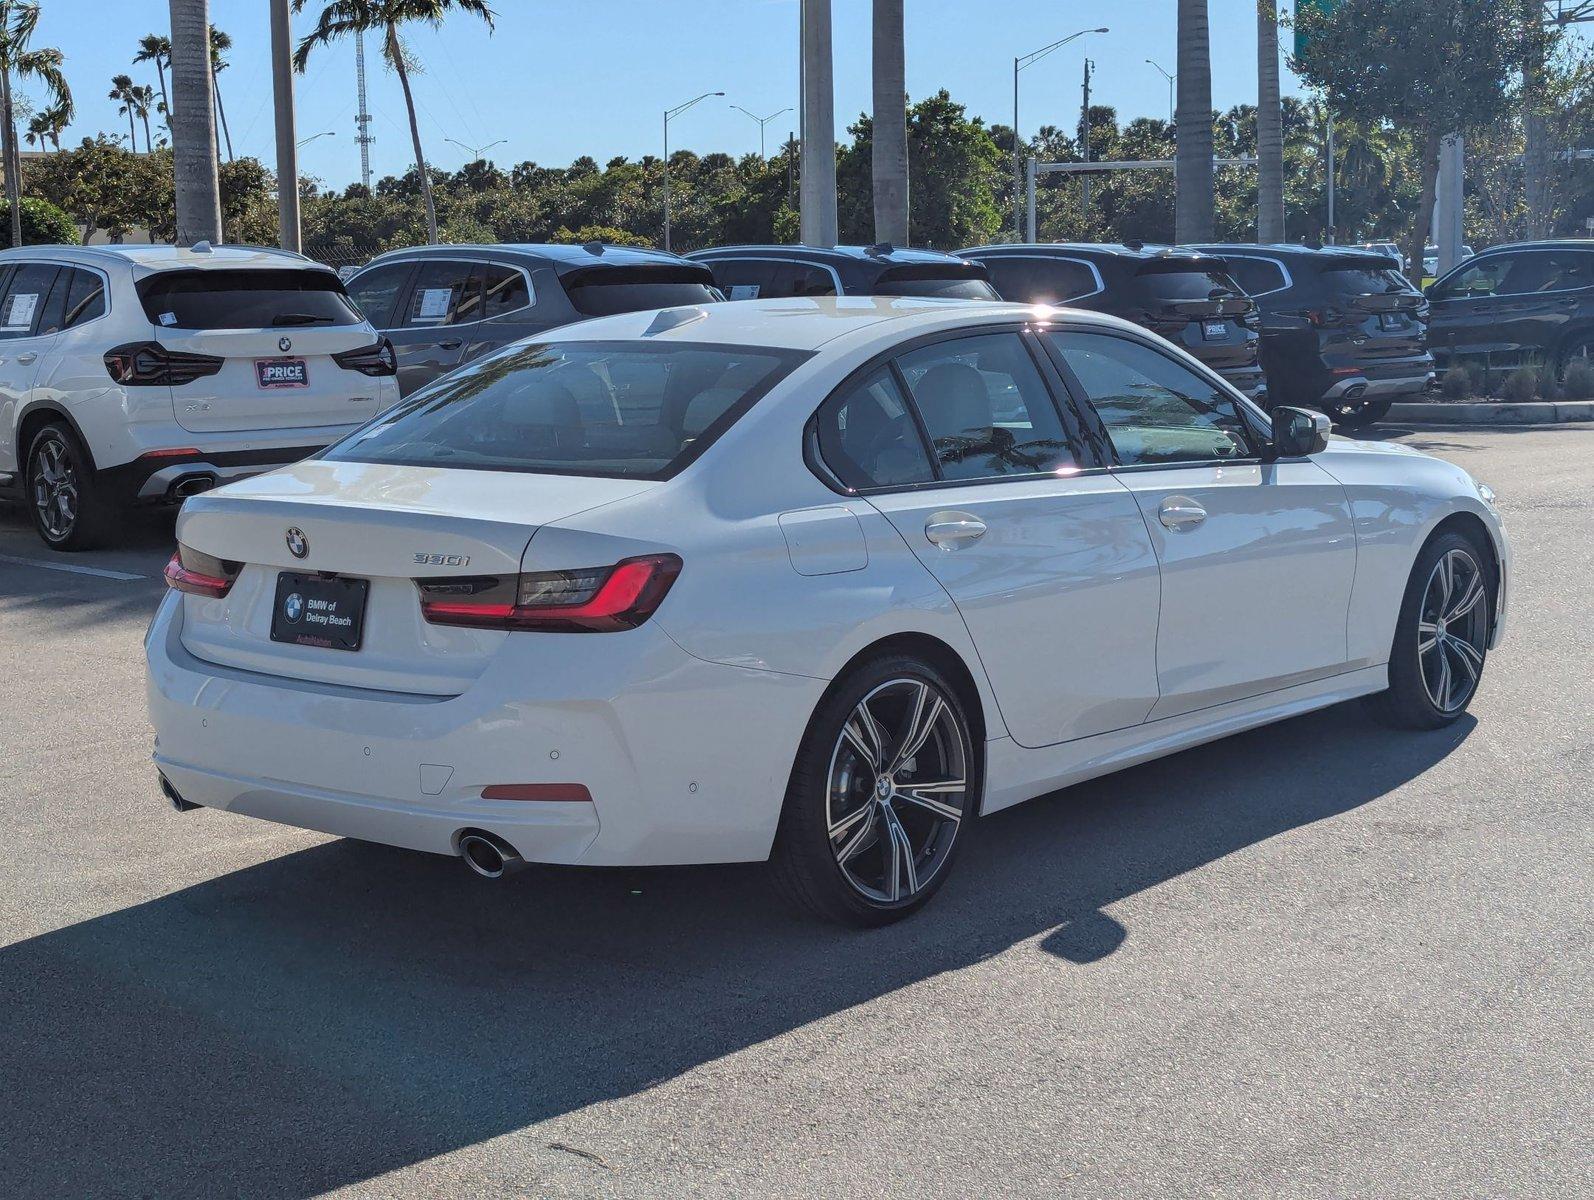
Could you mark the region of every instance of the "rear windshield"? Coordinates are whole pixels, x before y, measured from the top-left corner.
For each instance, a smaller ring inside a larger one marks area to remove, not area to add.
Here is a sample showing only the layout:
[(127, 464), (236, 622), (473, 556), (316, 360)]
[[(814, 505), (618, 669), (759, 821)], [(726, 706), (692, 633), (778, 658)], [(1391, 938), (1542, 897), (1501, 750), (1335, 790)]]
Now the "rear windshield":
[(250, 329), (303, 326), (354, 325), (364, 320), (347, 299), (342, 282), (329, 269), (274, 269), (184, 270), (158, 273), (139, 282), (138, 291), (149, 320), (158, 326), (193, 330)]
[(1143, 271), (1136, 276), (1136, 285), (1143, 295), (1156, 302), (1217, 299), (1225, 296), (1245, 294), (1226, 272), (1215, 269), (1158, 268), (1148, 271)]
[(714, 287), (712, 274), (705, 268), (658, 267), (585, 269), (565, 275), (562, 281), (574, 308), (586, 316), (601, 316), (659, 308), (704, 304), (718, 301), (721, 297)]
[(651, 479), (667, 479), (692, 461), (807, 355), (794, 351), (682, 343), (612, 342), (521, 343), (434, 384), (324, 452), (324, 459), (410, 466)]
[(1402, 274), (1393, 268), (1358, 267), (1324, 270), (1323, 277), (1330, 293), (1337, 296), (1350, 296), (1415, 291)]
[(883, 272), (872, 290), (877, 295), (968, 299), (977, 300), (999, 300), (1000, 296), (991, 285), (983, 268), (970, 265), (966, 267), (929, 265), (914, 267), (898, 267)]

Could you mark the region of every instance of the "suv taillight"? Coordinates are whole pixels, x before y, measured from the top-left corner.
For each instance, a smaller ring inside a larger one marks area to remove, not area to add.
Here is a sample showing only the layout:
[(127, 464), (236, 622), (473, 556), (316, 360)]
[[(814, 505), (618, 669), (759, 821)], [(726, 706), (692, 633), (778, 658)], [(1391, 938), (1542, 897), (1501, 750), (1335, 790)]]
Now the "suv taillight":
[(1313, 326), (1320, 327), (1334, 326), (1340, 324), (1344, 319), (1344, 313), (1338, 309), (1330, 307), (1318, 310), (1307, 310), (1304, 315)]
[(384, 337), (375, 344), (335, 354), (331, 356), (339, 366), (371, 377), (383, 377), (397, 375), (396, 353), (390, 341)]
[(424, 618), (433, 624), (499, 629), (559, 632), (610, 632), (634, 628), (647, 620), (666, 596), (683, 566), (678, 555), (663, 554), (625, 559), (612, 566), (560, 571), (544, 571), (501, 577), (453, 577), (416, 580)]
[(218, 559), (180, 544), (163, 572), (167, 585), (176, 591), (209, 598), (220, 598), (226, 596), (241, 569), (242, 564)]
[(185, 384), (199, 378), (217, 374), (226, 361), (221, 357), (172, 350), (156, 342), (148, 341), (121, 345), (106, 352), (103, 357), (108, 372), (113, 380), (120, 384), (132, 386), (157, 385), (175, 386)]

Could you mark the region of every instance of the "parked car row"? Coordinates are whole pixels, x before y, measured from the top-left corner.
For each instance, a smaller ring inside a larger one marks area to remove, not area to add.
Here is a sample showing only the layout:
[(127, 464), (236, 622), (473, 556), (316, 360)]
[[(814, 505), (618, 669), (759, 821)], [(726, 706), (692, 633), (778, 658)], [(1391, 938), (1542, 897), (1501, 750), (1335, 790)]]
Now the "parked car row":
[(1594, 243), (1560, 242), (1493, 248), (1436, 282), (1425, 298), (1381, 251), (1277, 245), (1056, 244), (984, 246), (952, 254), (888, 246), (735, 246), (684, 256), (591, 242), (584, 245), (425, 246), (383, 254), (347, 278), (298, 255), (251, 247), (36, 247), (0, 254), (0, 491), (22, 495), (46, 544), (71, 550), (101, 541), (130, 504), (169, 503), (315, 452), (399, 399), (505, 346), (584, 319), (626, 312), (739, 300), (856, 296), (1020, 301), (1083, 308), (1122, 317), (1177, 345), (1263, 408), (1275, 403), (1319, 409), (1349, 428), (1378, 420), (1396, 398), (1430, 387), (1436, 363), (1468, 362), (1498, 373), (1537, 360), (1562, 369), (1594, 348)]

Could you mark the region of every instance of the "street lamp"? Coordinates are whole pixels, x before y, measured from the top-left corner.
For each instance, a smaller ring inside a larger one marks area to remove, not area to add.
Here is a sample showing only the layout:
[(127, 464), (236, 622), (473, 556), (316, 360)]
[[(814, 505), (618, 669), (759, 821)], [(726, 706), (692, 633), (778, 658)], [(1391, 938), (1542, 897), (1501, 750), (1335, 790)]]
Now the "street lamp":
[(445, 141), (449, 142), (465, 150), (471, 155), (470, 162), (480, 161), (484, 158), (485, 152), (500, 144), (505, 144), (508, 139), (498, 139), (482, 146), (471, 146), (451, 137), (445, 137)]
[(668, 136), (670, 120), (704, 100), (711, 97), (722, 97), (726, 94), (722, 91), (705, 93), (664, 112), (663, 116), (664, 138), (663, 175), (664, 197), (664, 250), (668, 253), (671, 249), (671, 203)]
[(1022, 160), (1021, 141), (1019, 135), (1019, 75), (1021, 70), (1032, 65), (1061, 47), (1079, 38), (1092, 33), (1104, 34), (1110, 32), (1106, 26), (1076, 32), (1026, 55), (1015, 57), (1013, 61), (1013, 83), (1014, 105), (1013, 135), (1014, 201), (1014, 229), (1016, 241), (1022, 241), (1024, 236), (1022, 219), (1023, 201)]
[(765, 128), (769, 122), (782, 115), (793, 110), (790, 106), (766, 117), (760, 117), (739, 105), (730, 106), (748, 116), (759, 125), (760, 137), (760, 157), (765, 158)]
[(335, 136), (337, 131), (324, 131), (312, 135), (295, 143), (295, 148), (301, 148), (323, 136)]
[(1153, 60), (1146, 58), (1145, 62), (1153, 67), (1164, 76), (1168, 83), (1169, 89), (1169, 99), (1170, 125), (1176, 125), (1176, 118), (1175, 97), (1174, 93), (1176, 74), (1170, 73)]

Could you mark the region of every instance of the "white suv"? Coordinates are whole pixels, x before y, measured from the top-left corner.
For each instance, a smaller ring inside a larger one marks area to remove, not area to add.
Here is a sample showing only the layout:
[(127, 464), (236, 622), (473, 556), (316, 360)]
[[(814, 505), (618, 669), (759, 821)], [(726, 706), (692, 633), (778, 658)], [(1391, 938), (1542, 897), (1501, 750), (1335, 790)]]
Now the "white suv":
[(304, 257), (275, 249), (200, 244), (192, 246), (27, 247), (0, 252), (0, 491), (20, 492), (45, 543), (60, 551), (85, 548), (105, 539), (123, 508), (135, 504), (173, 502), (231, 480), (297, 460), (333, 441), (398, 399), (393, 349), (350, 302), (336, 274)]

